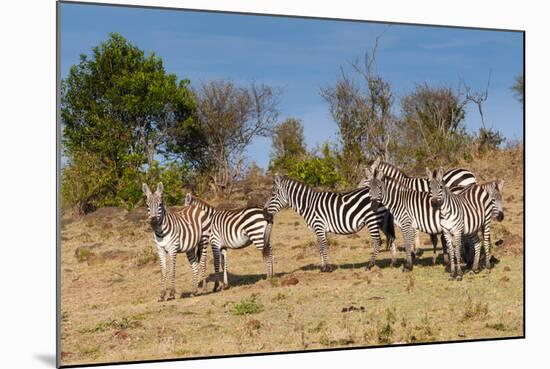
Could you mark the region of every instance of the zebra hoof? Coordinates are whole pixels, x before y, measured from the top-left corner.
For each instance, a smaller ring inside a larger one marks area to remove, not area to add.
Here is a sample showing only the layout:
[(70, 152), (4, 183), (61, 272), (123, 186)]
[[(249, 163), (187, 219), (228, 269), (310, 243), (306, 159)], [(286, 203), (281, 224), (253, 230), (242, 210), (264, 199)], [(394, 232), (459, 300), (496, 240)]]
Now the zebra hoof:
[(491, 272), (491, 269), (485, 269), (485, 273), (488, 274), (492, 273)]
[(170, 296), (166, 299), (166, 301), (170, 301), (175, 299), (175, 296), (172, 295)]
[(333, 271), (335, 269), (333, 265), (328, 264), (324, 266), (321, 266), (321, 267), (320, 271), (324, 273), (329, 273)]
[(219, 282), (215, 282), (212, 292), (217, 292), (219, 286)]
[(164, 301), (164, 297), (159, 297), (157, 301), (159, 302), (163, 302)]
[(463, 276), (462, 275), (458, 275), (455, 279), (457, 281), (462, 281), (463, 280)]
[(452, 275), (449, 275), (448, 280), (450, 281), (452, 281), (456, 278)]

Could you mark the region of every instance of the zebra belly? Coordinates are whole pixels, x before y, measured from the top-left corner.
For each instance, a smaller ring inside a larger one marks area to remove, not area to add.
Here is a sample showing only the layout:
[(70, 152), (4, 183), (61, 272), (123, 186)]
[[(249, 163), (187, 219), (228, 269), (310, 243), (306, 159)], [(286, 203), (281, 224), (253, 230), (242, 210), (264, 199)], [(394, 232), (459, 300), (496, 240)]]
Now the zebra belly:
[(244, 247), (248, 246), (252, 243), (248, 236), (241, 232), (237, 238), (231, 238), (227, 240), (225, 240), (225, 246), (229, 248), (236, 249), (244, 248)]

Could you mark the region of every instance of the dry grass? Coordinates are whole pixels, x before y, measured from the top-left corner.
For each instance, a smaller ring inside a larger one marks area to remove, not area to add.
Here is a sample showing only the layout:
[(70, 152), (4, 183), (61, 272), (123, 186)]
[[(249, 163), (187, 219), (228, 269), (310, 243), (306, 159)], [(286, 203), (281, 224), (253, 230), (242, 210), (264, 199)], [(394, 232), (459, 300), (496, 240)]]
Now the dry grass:
[[(101, 214), (63, 223), (61, 276), (62, 364), (75, 364), (310, 349), (514, 336), (523, 335), (523, 256), (522, 249), (523, 191), (521, 173), (503, 163), (501, 168), (491, 167), (491, 173), (481, 164), (475, 163), (470, 166), (486, 180), (502, 175), (505, 180), (506, 219), (494, 229), (493, 241), (503, 239), (503, 246), (493, 248), (494, 254), (500, 261), (490, 273), (466, 274), (462, 282), (448, 281), (440, 256), (436, 266), (431, 266), (431, 252), (424, 235), (421, 243), (425, 249), (412, 273), (404, 275), (399, 268), (389, 268), (390, 252), (381, 252), (377, 266), (370, 271), (364, 269), (371, 251), (368, 233), (365, 229), (356, 236), (331, 236), (329, 250), (330, 262), (338, 267), (333, 273), (319, 273), (319, 256), (314, 236), (300, 217), (290, 210), (284, 210), (276, 217), (271, 238), (275, 256), (276, 279), (265, 281), (265, 268), (260, 252), (252, 248), (229, 252), (230, 290), (212, 293), (212, 275), (209, 280), (207, 294), (158, 303), (160, 273), (153, 250), (152, 236), (144, 219), (145, 212), (142, 208), (129, 213), (119, 209), (104, 210)], [(191, 289), (190, 267), (184, 255), (178, 255), (176, 288), (187, 297)], [(209, 254), (209, 271), (214, 269)], [(404, 255), (400, 253), (399, 265)]]

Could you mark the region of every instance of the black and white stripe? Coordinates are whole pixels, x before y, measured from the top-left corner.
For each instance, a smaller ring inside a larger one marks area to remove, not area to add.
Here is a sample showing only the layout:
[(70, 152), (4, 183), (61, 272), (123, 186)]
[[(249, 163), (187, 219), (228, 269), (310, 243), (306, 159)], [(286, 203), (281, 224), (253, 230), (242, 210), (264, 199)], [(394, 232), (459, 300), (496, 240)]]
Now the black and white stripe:
[[(500, 222), (504, 219), (503, 201), (501, 192), (503, 191), (504, 180), (494, 180), (489, 182), (479, 183), (468, 187), (463, 191), (473, 191), (477, 187), (478, 187), (487, 192), (492, 202), (492, 218), (493, 218)], [(485, 266), (488, 271), (491, 267), (490, 261), (491, 259), (491, 244), (489, 228), (490, 228), (490, 223), (483, 235), (483, 245), (485, 252)], [(476, 272), (479, 271), (479, 262), (480, 258), (481, 244), (477, 243), (474, 247), (474, 255), (473, 260), (468, 261), (471, 267), (472, 271)]]
[(342, 193), (316, 190), (303, 183), (284, 176), (275, 176), (274, 183), (271, 195), (266, 204), (267, 213), (275, 214), (283, 208), (290, 207), (303, 217), (308, 227), (315, 232), (320, 247), (321, 271), (330, 271), (331, 268), (328, 263), (328, 252), (327, 233), (348, 234), (356, 233), (366, 225), (374, 242), (373, 251), (368, 267), (372, 267), (375, 262), (381, 241), (379, 230), (382, 227), (391, 244), (395, 238), (391, 216), (386, 209), (381, 208), (376, 212), (372, 212), (370, 208), (371, 199), (368, 188), (364, 188)]
[[(429, 183), (428, 178), (409, 176), (400, 169), (389, 163), (381, 161), (379, 157), (373, 164), (370, 169), (373, 173), (380, 172), (386, 176), (400, 183), (405, 187), (422, 192), (429, 192)], [(443, 176), (443, 182), (456, 193), (468, 186), (477, 182), (475, 175), (469, 170), (462, 168), (453, 168), (446, 171)], [(367, 180), (365, 177), (358, 186), (363, 187), (367, 186)]]
[(206, 284), (204, 271), (205, 267), (209, 222), (206, 212), (196, 206), (188, 206), (176, 212), (172, 212), (165, 208), (162, 200), (163, 184), (159, 183), (154, 194), (145, 183), (141, 186), (147, 198), (148, 218), (153, 231), (161, 268), (161, 288), (159, 301), (163, 301), (166, 293), (166, 262), (168, 257), (170, 277), (170, 289), (168, 300), (175, 299), (175, 276), (176, 254), (185, 252), (192, 268), (194, 293), (196, 293), (199, 285), (199, 263), (200, 261), (201, 278), (204, 288)]
[[(366, 173), (375, 173), (382, 172), (384, 176), (392, 179), (398, 182), (404, 187), (421, 192), (429, 192), (429, 183), (428, 178), (409, 176), (400, 169), (389, 163), (381, 161), (378, 157), (370, 169), (366, 169)], [(469, 186), (477, 182), (475, 175), (469, 170), (462, 168), (452, 168), (445, 172), (443, 178), (443, 182), (456, 193)], [(437, 256), (437, 237), (431, 234), (431, 238), (433, 249), (433, 263), (435, 263)], [(420, 244), (419, 234), (416, 233), (413, 251), (415, 251), (419, 248)], [(368, 174), (360, 183), (359, 187), (365, 187), (368, 183)], [(446, 248), (444, 238), (445, 237), (441, 236), (444, 254)]]
[(221, 253), (221, 265), (223, 272), (223, 282), (222, 289), (228, 288), (227, 261), (227, 249), (239, 249), (253, 244), (261, 251), (267, 266), (267, 278), (273, 278), (273, 256), (270, 244), (270, 234), (272, 226), (272, 216), (266, 213), (262, 208), (254, 207), (250, 207), (238, 209), (224, 210), (217, 209), (205, 201), (188, 193), (185, 200), (185, 205), (195, 205), (205, 211), (210, 221), (209, 240), (213, 251), (215, 272), (216, 276), (214, 291), (218, 289), (220, 277), (219, 275), (220, 259)]
[(477, 234), (480, 229), (484, 239), (484, 245), (486, 252), (486, 267), (490, 269), (490, 230), (491, 220), (494, 213), (495, 202), (487, 190), (481, 186), (471, 185), (456, 195), (443, 183), (443, 168), (439, 168), (435, 173), (427, 170), (430, 186), (430, 202), (432, 207), (439, 210), (440, 223), (448, 246), (450, 261), (451, 278), (462, 279), (462, 272), (460, 264), (460, 249), (463, 237), (468, 236), (475, 237), (474, 245), (476, 253), (472, 270), (477, 271), (479, 259), (480, 242)]
[[(414, 240), (418, 230), (430, 234), (433, 243), (435, 236), (443, 231), (439, 223), (439, 212), (430, 206), (430, 197), (429, 192), (422, 192), (406, 187), (399, 182), (387, 177), (381, 172), (372, 173), (367, 168), (367, 184), (370, 188), (370, 192), (372, 197), (372, 210), (376, 211), (379, 207), (383, 206), (389, 210), (394, 218), (394, 223), (398, 225), (402, 231), (405, 243), (406, 257), (406, 264), (404, 270), (412, 270), (412, 248)], [(395, 251), (392, 255), (392, 260), (395, 260)]]

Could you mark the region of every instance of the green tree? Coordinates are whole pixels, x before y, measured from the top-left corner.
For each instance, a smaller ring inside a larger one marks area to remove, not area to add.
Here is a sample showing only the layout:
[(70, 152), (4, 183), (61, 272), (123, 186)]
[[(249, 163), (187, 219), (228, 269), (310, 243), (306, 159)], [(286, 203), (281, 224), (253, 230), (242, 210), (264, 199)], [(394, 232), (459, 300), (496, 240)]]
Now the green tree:
[(524, 75), (522, 74), (518, 76), (517, 76), (514, 83), (512, 87), (512, 89), (517, 100), (523, 104), (524, 100)]
[(324, 143), (321, 149), (321, 155), (317, 155), (313, 153), (302, 157), (301, 159), (295, 161), (288, 171), (288, 176), (295, 179), (302, 181), (311, 186), (315, 187), (334, 188), (344, 181), (343, 180), (337, 169), (337, 157), (335, 152), (330, 147), (328, 143)]
[[(64, 154), (69, 161), (64, 171), (62, 186), (66, 186), (64, 194), (72, 193), (64, 201), (70, 205), (77, 205), (81, 212), (96, 206), (126, 204), (128, 200), (134, 206), (136, 199), (124, 198), (129, 178), (138, 179), (142, 170), (152, 171), (159, 154), (168, 156), (170, 137), (176, 132), (189, 131), (188, 140), (192, 141), (198, 133), (193, 131), (195, 105), (188, 80), (179, 80), (175, 75), (166, 73), (161, 59), (153, 53), (146, 56), (144, 52), (117, 33), (112, 33), (108, 40), (93, 48), (91, 56), (81, 54), (79, 63), (71, 67), (67, 77), (62, 83), (61, 113), (63, 128), (62, 142)], [(85, 174), (91, 170), (93, 165), (93, 175)]]
[(298, 159), (306, 154), (306, 148), (302, 122), (298, 119), (292, 118), (287, 118), (286, 120), (276, 126), (273, 131), (272, 140), (272, 150), (269, 168), (271, 171), (288, 170), (292, 165), (294, 160)]

